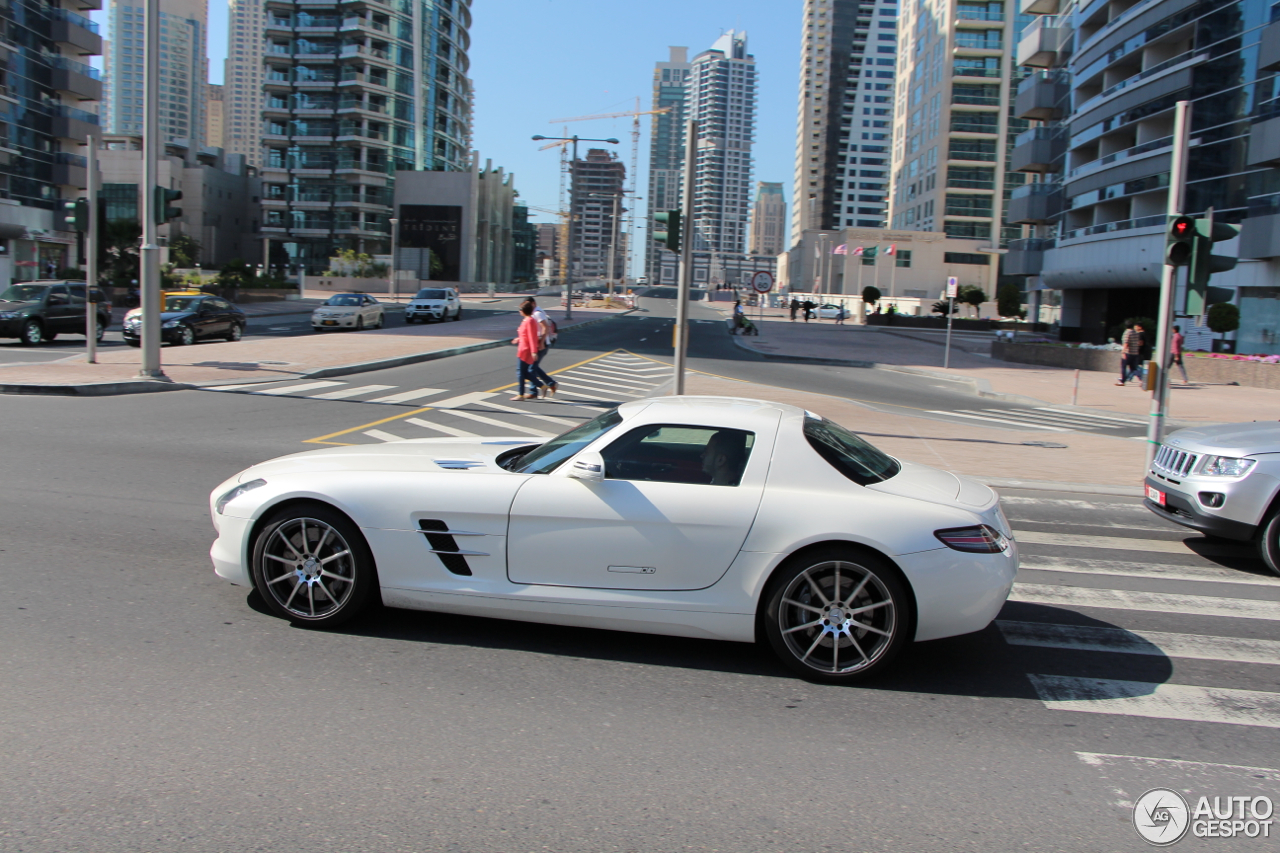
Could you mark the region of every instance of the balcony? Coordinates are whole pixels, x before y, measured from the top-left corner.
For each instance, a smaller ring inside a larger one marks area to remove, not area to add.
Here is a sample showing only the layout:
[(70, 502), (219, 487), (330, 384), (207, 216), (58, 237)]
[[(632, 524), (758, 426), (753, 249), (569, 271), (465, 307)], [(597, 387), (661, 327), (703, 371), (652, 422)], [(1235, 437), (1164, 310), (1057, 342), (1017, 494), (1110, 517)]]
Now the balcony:
[(1071, 28), (1064, 22), (1060, 25), (1058, 16), (1041, 16), (1027, 26), (1017, 47), (1017, 64), (1026, 66), (1047, 68), (1057, 63), (1057, 58), (1060, 51), (1069, 44)]
[(1042, 120), (1052, 120), (1060, 118), (1063, 113), (1063, 107), (1069, 96), (1069, 87), (1067, 77), (1063, 74), (1052, 72), (1038, 72), (1022, 80), (1019, 86), (1014, 104), (1014, 115), (1020, 118)]
[(65, 162), (54, 162), (52, 169), (51, 183), (58, 186), (67, 186), (79, 189), (87, 188), (88, 184), (87, 180), (88, 172), (86, 166)]
[(1036, 127), (1024, 132), (1017, 137), (1010, 158), (1011, 167), (1014, 171), (1035, 172), (1043, 173), (1059, 171), (1058, 167), (1065, 153), (1065, 140), (1060, 130), (1043, 127)]
[(97, 136), (100, 132), (99, 117), (95, 114), (86, 111), (60, 105), (53, 108), (53, 114), (51, 120), (51, 135), (57, 138), (70, 140), (75, 142), (84, 143), (92, 133)]
[(1247, 161), (1248, 166), (1273, 165), (1280, 165), (1280, 101), (1273, 101), (1264, 105), (1259, 114), (1254, 117), (1249, 138)]
[(101, 100), (103, 89), (100, 72), (90, 66), (59, 56), (51, 56), (48, 61), (52, 67), (50, 85), (54, 90), (74, 96), (82, 100)]
[(1021, 14), (1053, 15), (1060, 10), (1060, 4), (1059, 0), (1021, 0), (1020, 7)]
[(97, 24), (82, 16), (61, 8), (49, 8), (49, 14), (51, 19), (50, 38), (55, 42), (78, 52), (82, 55), (98, 55), (102, 53), (102, 41)]
[(1249, 199), (1248, 217), (1242, 222), (1239, 240), (1238, 258), (1267, 259), (1280, 257), (1280, 194)]
[(1061, 187), (1057, 182), (1025, 184), (1012, 190), (1007, 209), (1007, 221), (1012, 224), (1043, 224), (1051, 221), (1062, 212), (1062, 194)]
[(1258, 62), (1258, 72), (1267, 72), (1280, 70), (1280, 21), (1273, 21), (1264, 28), (1261, 35)]
[(1017, 276), (1030, 276), (1039, 275), (1043, 268), (1044, 254), (1047, 250), (1054, 248), (1056, 241), (1049, 238), (1026, 238), (1009, 241), (1008, 252), (1004, 257), (1002, 263), (1002, 274)]

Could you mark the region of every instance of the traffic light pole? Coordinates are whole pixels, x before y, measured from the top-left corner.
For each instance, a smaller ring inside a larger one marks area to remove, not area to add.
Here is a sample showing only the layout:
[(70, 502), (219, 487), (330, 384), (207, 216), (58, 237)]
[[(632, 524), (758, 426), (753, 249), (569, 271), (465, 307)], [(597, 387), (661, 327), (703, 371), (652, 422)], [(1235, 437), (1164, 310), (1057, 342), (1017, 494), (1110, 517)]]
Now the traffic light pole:
[[(1154, 350), (1155, 362), (1149, 366), (1149, 373), (1155, 373), (1147, 435), (1146, 465), (1148, 470), (1164, 437), (1164, 423), (1168, 406), (1168, 370), (1174, 318), (1174, 296), (1177, 267), (1169, 264), (1166, 256), (1161, 285), (1156, 344)], [(1176, 104), (1173, 134), (1173, 146), (1167, 208), (1167, 222), (1182, 213), (1186, 174), (1186, 163), (1189, 139), (1190, 101), (1180, 101)]]
[(160, 75), (159, 70), (159, 41), (160, 31), (159, 0), (146, 0), (145, 35), (144, 121), (143, 150), (144, 173), (141, 196), (141, 214), (142, 236), (140, 274), (141, 340), (142, 354), (139, 378), (165, 379), (161, 366), (160, 347), (162, 298), (160, 288), (160, 248), (157, 241), (157, 203), (164, 204), (155, 191), (158, 184), (158, 158), (161, 145), (158, 116)]
[(689, 120), (685, 148), (685, 160), (682, 208), (683, 215), (681, 226), (684, 230), (681, 236), (681, 253), (677, 294), (677, 305), (674, 335), (674, 394), (682, 396), (685, 392), (685, 377), (688, 336), (688, 308), (693, 274), (692, 253), (694, 233), (693, 201), (694, 197), (693, 186), (696, 175), (697, 120)]
[(87, 140), (87, 177), (88, 229), (84, 237), (86, 277), (85, 307), (86, 318), (87, 363), (96, 364), (97, 334), (97, 307), (92, 298), (97, 283), (98, 273), (98, 223), (97, 204), (98, 186), (97, 137), (91, 134)]

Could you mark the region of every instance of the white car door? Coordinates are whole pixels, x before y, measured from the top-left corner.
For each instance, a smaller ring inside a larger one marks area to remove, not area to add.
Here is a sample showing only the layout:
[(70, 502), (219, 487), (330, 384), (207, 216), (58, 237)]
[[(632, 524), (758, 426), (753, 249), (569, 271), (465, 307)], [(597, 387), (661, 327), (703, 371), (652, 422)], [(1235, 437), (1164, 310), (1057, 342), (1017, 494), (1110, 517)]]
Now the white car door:
[[(631, 428), (602, 448), (607, 479), (593, 483), (566, 476), (571, 461), (553, 474), (529, 478), (521, 488), (512, 505), (508, 534), (507, 574), (513, 583), (635, 590), (688, 590), (706, 588), (721, 578), (738, 553), (752, 526), (762, 497), (777, 424), (776, 414), (753, 430), (708, 426), (650, 424)], [(739, 441), (737, 471), (721, 477), (718, 485), (704, 466), (705, 453), (720, 432)]]

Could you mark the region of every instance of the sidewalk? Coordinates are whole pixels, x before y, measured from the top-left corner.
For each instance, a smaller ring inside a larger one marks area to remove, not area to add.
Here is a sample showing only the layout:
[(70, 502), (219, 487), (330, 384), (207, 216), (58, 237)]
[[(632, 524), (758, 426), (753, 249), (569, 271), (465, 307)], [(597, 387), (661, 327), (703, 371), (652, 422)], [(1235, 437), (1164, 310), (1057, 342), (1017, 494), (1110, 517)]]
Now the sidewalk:
[[(835, 325), (833, 321), (793, 321), (766, 313), (762, 322), (753, 311), (749, 316), (760, 327), (760, 336), (734, 338), (737, 345), (772, 359), (816, 359), (925, 372), (969, 382), (978, 394), (1038, 405), (1071, 406), (1074, 370), (993, 361), (971, 337), (962, 348), (953, 337), (949, 369), (944, 370), (942, 336), (917, 330), (853, 325)], [(1280, 419), (1280, 391), (1237, 386), (1173, 384), (1171, 388), (1168, 418), (1182, 424), (1236, 422)], [(1093, 371), (1080, 371), (1077, 407), (1143, 418), (1149, 415), (1151, 395), (1135, 385), (1116, 387), (1117, 375)]]
[[(137, 393), (205, 386), (306, 377), (334, 376), (430, 360), (509, 344), (517, 324), (514, 313), (451, 322), (355, 332), (337, 332), (234, 342), (203, 343), (187, 347), (163, 346), (160, 357), (167, 380), (137, 379), (142, 352), (135, 348), (111, 348), (99, 350), (97, 364), (88, 364), (83, 352), (51, 363), (0, 365), (0, 393), (82, 395)], [(561, 331), (603, 321), (628, 312), (615, 310), (575, 308), (573, 321), (566, 321), (562, 309), (547, 310)]]

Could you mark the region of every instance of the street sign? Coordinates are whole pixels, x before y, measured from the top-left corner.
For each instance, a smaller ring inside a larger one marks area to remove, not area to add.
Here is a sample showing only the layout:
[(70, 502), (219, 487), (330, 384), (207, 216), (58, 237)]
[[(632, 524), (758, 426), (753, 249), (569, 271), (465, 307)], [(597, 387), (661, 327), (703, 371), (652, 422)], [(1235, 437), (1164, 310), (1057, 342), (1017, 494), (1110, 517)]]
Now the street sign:
[(947, 282), (945, 296), (948, 298), (955, 298), (958, 294), (958, 277), (948, 277)]
[(774, 278), (772, 274), (766, 271), (762, 271), (754, 274), (751, 280), (751, 285), (756, 292), (762, 294), (770, 292), (773, 288), (774, 284)]

